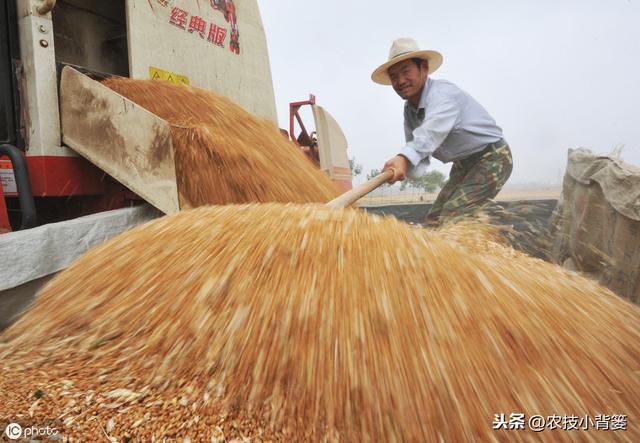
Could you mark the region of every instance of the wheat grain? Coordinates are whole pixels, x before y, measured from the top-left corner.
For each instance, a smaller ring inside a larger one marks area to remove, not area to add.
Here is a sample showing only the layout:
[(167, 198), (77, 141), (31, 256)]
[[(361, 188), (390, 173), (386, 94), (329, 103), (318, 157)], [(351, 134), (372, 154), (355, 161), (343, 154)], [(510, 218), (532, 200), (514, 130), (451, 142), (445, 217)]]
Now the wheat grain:
[[(639, 441), (640, 309), (581, 276), (521, 254), (494, 253), (477, 246), (492, 240), (474, 232), (472, 225), (459, 227), (458, 233), (430, 232), (389, 219), (370, 216), (355, 210), (335, 210), (316, 205), (253, 204), (198, 208), (153, 221), (90, 251), (47, 285), (32, 309), (6, 332), (0, 354), (0, 417), (9, 419), (28, 410), (38, 389), (45, 393), (33, 410), (34, 417), (63, 417), (65, 434), (78, 440), (104, 440), (104, 432), (120, 441), (183, 439), (198, 441), (252, 438), (256, 441), (340, 440), (345, 441), (603, 441)], [(538, 414), (627, 414), (628, 431), (492, 431), (494, 413)], [(475, 238), (469, 247), (462, 238)]]

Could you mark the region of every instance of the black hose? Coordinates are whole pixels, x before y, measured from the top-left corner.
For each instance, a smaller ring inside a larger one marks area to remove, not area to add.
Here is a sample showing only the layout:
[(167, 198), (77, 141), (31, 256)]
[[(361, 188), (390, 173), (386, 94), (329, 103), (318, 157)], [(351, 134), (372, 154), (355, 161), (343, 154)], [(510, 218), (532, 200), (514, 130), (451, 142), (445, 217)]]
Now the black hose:
[(20, 229), (28, 229), (36, 226), (37, 219), (36, 212), (35, 203), (31, 188), (26, 161), (21, 151), (14, 146), (7, 144), (0, 144), (0, 156), (5, 155), (9, 157), (12, 163), (22, 218)]

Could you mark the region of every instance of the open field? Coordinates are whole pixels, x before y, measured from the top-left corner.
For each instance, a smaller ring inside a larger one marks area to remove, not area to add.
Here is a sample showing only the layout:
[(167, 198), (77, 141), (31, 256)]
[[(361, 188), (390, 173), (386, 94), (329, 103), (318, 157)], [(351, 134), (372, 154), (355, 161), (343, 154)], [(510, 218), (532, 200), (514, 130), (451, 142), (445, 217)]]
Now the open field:
[[(382, 189), (374, 195), (370, 195), (363, 198), (359, 201), (359, 206), (373, 206), (395, 204), (418, 203), (432, 203), (437, 196), (437, 193), (417, 193), (406, 192), (401, 194), (397, 193), (386, 192)], [(557, 200), (561, 193), (561, 186), (555, 187), (545, 187), (522, 189), (503, 189), (496, 198), (497, 201), (540, 200)]]

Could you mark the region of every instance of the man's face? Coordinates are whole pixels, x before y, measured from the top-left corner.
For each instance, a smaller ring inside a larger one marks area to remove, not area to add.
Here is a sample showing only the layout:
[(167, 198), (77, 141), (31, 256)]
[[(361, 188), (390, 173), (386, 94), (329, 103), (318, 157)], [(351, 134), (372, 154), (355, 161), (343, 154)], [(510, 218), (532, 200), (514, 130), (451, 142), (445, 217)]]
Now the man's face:
[(420, 94), (427, 78), (428, 74), (428, 68), (427, 64), (424, 60), (419, 68), (412, 58), (398, 63), (392, 66), (387, 70), (393, 87), (397, 94), (404, 99), (419, 102)]

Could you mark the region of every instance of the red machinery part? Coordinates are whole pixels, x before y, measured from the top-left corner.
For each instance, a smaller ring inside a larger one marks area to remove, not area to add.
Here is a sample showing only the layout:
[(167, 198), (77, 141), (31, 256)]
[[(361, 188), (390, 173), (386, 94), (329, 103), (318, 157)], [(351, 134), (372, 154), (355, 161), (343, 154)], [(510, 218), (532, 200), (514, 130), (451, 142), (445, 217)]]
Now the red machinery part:
[[(82, 157), (34, 156), (28, 156), (26, 159), (32, 191), (40, 217), (40, 224), (50, 222), (51, 216), (58, 220), (61, 213), (64, 219), (68, 219), (99, 212), (130, 206), (133, 201), (141, 201), (139, 197)], [(9, 192), (0, 185), (0, 234), (12, 231), (8, 210), (5, 198), (16, 198), (17, 192)], [(73, 204), (68, 200), (69, 205), (67, 209), (60, 212), (55, 199), (48, 203), (50, 197), (63, 197), (76, 198)], [(7, 179), (8, 170), (12, 170), (11, 161), (0, 159), (0, 172), (5, 178), (5, 184), (11, 181)], [(54, 208), (53, 214), (46, 214)]]
[(27, 160), (31, 183), (34, 196), (62, 196), (85, 195), (99, 195), (105, 192), (104, 180), (105, 173), (85, 159), (80, 157), (34, 156), (28, 156)]
[(125, 207), (131, 205), (132, 201), (140, 201), (141, 198), (84, 158), (76, 157), (37, 156), (27, 158), (34, 197), (69, 197), (94, 196), (95, 198), (83, 200), (81, 207), (69, 212), (69, 218)]
[[(309, 135), (299, 114), (299, 110), (302, 106), (309, 105), (315, 105), (315, 101), (316, 97), (314, 95), (310, 94), (309, 100), (305, 101), (294, 102), (290, 103), (290, 123), (289, 134), (293, 141), (299, 144), (305, 144), (299, 142), (302, 141), (297, 139), (301, 137), (311, 140)], [(301, 129), (301, 135), (297, 138), (295, 137), (294, 118), (298, 123)]]
[[(305, 126), (299, 113), (300, 107), (307, 105), (315, 105), (316, 101), (316, 97), (314, 95), (310, 94), (309, 100), (290, 103), (290, 128), (289, 135), (292, 141), (298, 145), (313, 164), (318, 168), (320, 168), (320, 159), (316, 141), (314, 138), (314, 133), (309, 134)], [(295, 135), (295, 121), (297, 121), (301, 130), (298, 136)]]

